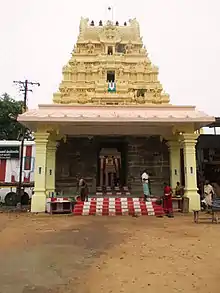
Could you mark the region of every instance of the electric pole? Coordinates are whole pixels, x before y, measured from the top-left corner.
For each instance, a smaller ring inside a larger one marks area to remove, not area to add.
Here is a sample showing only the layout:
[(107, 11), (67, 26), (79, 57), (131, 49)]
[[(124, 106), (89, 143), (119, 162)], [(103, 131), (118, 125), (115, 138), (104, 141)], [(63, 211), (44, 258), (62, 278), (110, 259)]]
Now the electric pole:
[[(19, 181), (18, 185), (17, 200), (17, 206), (21, 207), (22, 189), (22, 176), (23, 168), (24, 150), (25, 134), (25, 128), (22, 128), (21, 140), (20, 159)], [(36, 82), (31, 82), (27, 80), (23, 81), (14, 81), (14, 83), (19, 85), (20, 87), (20, 92), (22, 92), (24, 93), (23, 108), (23, 113), (27, 111), (27, 94), (28, 92), (32, 92), (32, 89), (29, 89), (28, 85), (33, 86), (40, 86), (40, 83)]]

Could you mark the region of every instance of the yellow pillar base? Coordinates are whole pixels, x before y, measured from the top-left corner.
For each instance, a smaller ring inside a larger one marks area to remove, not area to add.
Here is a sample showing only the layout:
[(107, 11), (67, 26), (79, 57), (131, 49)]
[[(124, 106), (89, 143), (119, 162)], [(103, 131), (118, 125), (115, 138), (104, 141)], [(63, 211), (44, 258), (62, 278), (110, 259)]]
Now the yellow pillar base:
[(200, 196), (197, 192), (197, 183), (196, 152), (195, 147), (198, 135), (199, 134), (193, 133), (185, 133), (182, 135), (183, 141), (184, 157), (184, 161), (185, 169), (184, 167), (185, 179), (185, 192), (184, 196), (188, 197), (189, 199), (189, 210), (190, 212), (194, 210), (200, 210)]
[(201, 207), (200, 202), (200, 195), (196, 192), (198, 191), (194, 189), (188, 190), (190, 189), (186, 190), (185, 191), (185, 192), (184, 196), (189, 198), (189, 212), (192, 212), (194, 210), (200, 210)]
[(32, 197), (31, 204), (31, 212), (35, 213), (39, 212), (37, 213), (44, 212), (45, 214), (46, 208), (46, 195), (43, 191), (41, 192), (36, 192), (36, 190)]

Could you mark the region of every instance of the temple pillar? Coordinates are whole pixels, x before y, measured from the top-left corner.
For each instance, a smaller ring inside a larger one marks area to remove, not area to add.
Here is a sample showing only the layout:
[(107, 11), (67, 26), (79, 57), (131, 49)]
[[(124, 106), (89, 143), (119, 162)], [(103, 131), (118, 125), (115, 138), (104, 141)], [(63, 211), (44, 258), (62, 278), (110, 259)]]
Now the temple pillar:
[(184, 133), (182, 136), (183, 149), (184, 153), (184, 163), (185, 185), (185, 191), (184, 196), (188, 197), (189, 199), (189, 211), (196, 210), (200, 210), (200, 196), (197, 191), (198, 190), (197, 185), (197, 176), (196, 155), (196, 148), (195, 148), (197, 140), (198, 134), (190, 133)]
[(52, 140), (49, 140), (47, 145), (47, 149), (46, 166), (46, 193), (48, 196), (51, 192), (55, 192), (55, 179), (56, 161), (56, 156), (57, 142)]
[(181, 181), (181, 172), (180, 153), (180, 147), (181, 149), (180, 142), (177, 140), (169, 140), (167, 144), (169, 149), (169, 153), (170, 169), (170, 185), (173, 189), (176, 187), (176, 183)]
[(104, 156), (100, 156), (100, 173), (99, 184), (102, 188), (103, 186), (104, 181), (103, 183), (104, 176), (103, 172), (104, 170)]
[(45, 212), (46, 202), (46, 169), (47, 149), (47, 145), (48, 141), (49, 133), (45, 132), (36, 132), (34, 136), (35, 136), (35, 150), (36, 148), (35, 162), (34, 183), (35, 181), (34, 189), (34, 193), (32, 197), (31, 204), (31, 212)]

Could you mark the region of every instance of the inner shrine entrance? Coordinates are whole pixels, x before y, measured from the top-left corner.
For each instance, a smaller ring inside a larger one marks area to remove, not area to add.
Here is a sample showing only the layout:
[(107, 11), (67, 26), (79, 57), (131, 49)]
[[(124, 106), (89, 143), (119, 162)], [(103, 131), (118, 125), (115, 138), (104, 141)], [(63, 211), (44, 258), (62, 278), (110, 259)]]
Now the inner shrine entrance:
[(102, 148), (100, 152), (99, 159), (99, 163), (100, 175), (99, 182), (101, 187), (109, 187), (113, 188), (120, 185), (121, 179), (120, 177), (121, 173), (121, 153), (115, 148), (106, 149), (108, 148)]
[(108, 192), (119, 191), (127, 184), (127, 143), (123, 139), (117, 138), (107, 139), (105, 140), (101, 140), (99, 146), (98, 150), (97, 173), (97, 191), (103, 192), (104, 191)]

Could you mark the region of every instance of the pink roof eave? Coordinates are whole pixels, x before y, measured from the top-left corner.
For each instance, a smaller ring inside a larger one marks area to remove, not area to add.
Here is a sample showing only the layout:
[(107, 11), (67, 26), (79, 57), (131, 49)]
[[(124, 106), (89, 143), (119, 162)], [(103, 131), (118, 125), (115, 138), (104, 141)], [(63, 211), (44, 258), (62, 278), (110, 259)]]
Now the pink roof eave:
[(201, 124), (201, 127), (209, 124), (215, 121), (215, 117), (210, 116), (203, 112), (199, 111), (193, 106), (154, 105), (144, 106), (90, 106), (84, 105), (86, 106), (78, 105), (80, 106), (57, 105), (51, 104), (53, 105), (39, 105), (38, 109), (28, 111), (18, 117), (18, 121), (27, 125), (37, 123), (75, 123), (79, 124), (92, 123), (133, 123), (159, 123), (157, 124), (164, 123), (170, 124), (177, 123), (196, 123)]

